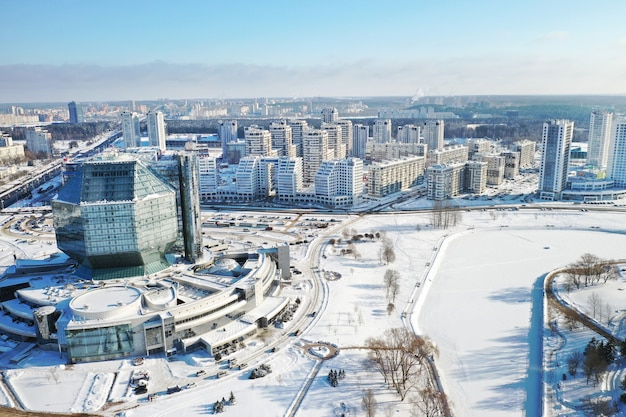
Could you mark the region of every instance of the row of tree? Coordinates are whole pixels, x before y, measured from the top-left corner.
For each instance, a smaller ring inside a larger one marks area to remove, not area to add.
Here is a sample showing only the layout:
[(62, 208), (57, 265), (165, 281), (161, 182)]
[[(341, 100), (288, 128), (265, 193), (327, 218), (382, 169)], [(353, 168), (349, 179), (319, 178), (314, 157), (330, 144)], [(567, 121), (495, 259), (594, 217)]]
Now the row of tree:
[(456, 226), (462, 219), (462, 214), (459, 208), (451, 205), (450, 200), (445, 200), (443, 201), (435, 201), (431, 213), (431, 224), (433, 228), (442, 229), (447, 229)]
[(579, 290), (582, 286), (587, 287), (613, 280), (617, 278), (617, 272), (611, 260), (602, 259), (595, 255), (586, 253), (581, 256), (579, 260), (569, 265), (567, 273), (567, 279), (566, 283), (568, 291), (574, 287)]

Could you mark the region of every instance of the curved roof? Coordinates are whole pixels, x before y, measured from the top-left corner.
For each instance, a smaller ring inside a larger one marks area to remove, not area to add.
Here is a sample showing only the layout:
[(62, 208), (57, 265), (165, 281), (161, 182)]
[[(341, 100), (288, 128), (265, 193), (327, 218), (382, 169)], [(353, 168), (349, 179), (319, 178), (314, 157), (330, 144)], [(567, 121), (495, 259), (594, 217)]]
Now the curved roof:
[(142, 292), (138, 288), (132, 287), (113, 286), (96, 289), (87, 292), (76, 297), (70, 301), (70, 307), (73, 313), (84, 318), (102, 318), (122, 315), (129, 311), (134, 311), (135, 307), (139, 307), (141, 302)]

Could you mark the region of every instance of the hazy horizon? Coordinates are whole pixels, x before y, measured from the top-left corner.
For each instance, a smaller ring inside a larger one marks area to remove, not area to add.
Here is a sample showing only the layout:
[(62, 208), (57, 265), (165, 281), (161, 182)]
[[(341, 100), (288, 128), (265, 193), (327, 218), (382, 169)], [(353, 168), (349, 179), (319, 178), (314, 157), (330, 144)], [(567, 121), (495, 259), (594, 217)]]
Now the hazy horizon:
[(3, 5), (4, 27), (16, 40), (4, 43), (0, 73), (0, 102), (116, 101), (122, 98), (150, 100), (166, 97), (236, 98), (241, 97), (337, 97), (479, 95), (625, 95), (626, 55), (626, 28), (620, 23), (626, 4), (618, 0), (608, 0), (593, 9), (580, 0), (546, 2), (535, 0), (504, 5), (496, 0), (479, 0), (470, 4), (459, 0), (428, 3), (400, 0), (386, 4), (370, 1), (296, 3), (280, 0), (269, 2), (236, 1), (232, 2), (169, 1), (133, 2), (114, 0), (103, 3), (63, 0), (56, 2), (8, 2)]

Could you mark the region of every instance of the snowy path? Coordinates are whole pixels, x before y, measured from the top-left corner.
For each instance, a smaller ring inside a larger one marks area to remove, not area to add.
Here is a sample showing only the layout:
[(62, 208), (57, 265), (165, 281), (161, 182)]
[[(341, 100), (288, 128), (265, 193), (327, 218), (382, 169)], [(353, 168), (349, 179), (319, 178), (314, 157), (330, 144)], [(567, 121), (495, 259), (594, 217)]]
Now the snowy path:
[(543, 408), (543, 344), (544, 322), (544, 288), (545, 274), (536, 280), (532, 292), (532, 308), (530, 324), (530, 329), (528, 334), (529, 350), (529, 356), (528, 373), (526, 387), (526, 393), (525, 410), (526, 416), (538, 417), (542, 416)]
[(319, 359), (312, 369), (301, 389), (299, 390), (295, 399), (286, 412), (284, 417), (294, 417), (303, 401), (308, 391), (320, 370), (322, 366), (323, 361)]

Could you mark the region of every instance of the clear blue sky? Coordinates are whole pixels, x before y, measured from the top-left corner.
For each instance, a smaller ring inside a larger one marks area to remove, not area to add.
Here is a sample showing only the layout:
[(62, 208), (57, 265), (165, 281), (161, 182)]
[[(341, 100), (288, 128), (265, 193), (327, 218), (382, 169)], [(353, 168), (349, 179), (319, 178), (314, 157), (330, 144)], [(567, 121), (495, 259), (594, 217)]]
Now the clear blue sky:
[(2, 0), (0, 4), (4, 39), (0, 55), (0, 102), (5, 102), (179, 98), (218, 98), (276, 96), (337, 96), (412, 95), (419, 91), (427, 95), (531, 94), (626, 94), (626, 1), (534, 0), (519, 1), (495, 0), (455, 1), (389, 0), (383, 3), (365, 0), (271, 1), (180, 0), (176, 1)]

